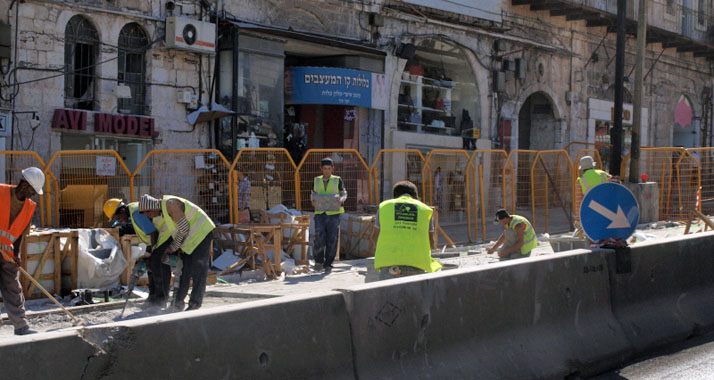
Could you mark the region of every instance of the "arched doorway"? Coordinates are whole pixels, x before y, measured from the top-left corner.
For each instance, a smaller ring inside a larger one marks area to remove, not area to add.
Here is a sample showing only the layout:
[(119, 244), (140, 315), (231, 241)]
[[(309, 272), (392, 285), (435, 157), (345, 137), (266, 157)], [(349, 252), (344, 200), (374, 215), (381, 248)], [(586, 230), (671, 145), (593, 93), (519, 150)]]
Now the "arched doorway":
[(542, 150), (555, 149), (556, 147), (558, 125), (553, 108), (553, 104), (548, 95), (541, 91), (530, 95), (523, 104), (519, 112), (518, 133), (518, 149)]
[(698, 139), (694, 121), (694, 112), (690, 100), (685, 95), (681, 95), (674, 110), (673, 135), (673, 146), (679, 146), (687, 148), (696, 147)]

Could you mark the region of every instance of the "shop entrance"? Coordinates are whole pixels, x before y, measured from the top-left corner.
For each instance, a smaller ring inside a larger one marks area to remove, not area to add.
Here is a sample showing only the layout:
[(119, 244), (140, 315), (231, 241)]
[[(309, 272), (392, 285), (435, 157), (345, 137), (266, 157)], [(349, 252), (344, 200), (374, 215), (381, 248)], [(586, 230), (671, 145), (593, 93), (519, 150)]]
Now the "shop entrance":
[(518, 149), (527, 150), (546, 150), (555, 149), (557, 123), (554, 115), (552, 103), (546, 94), (542, 92), (536, 92), (528, 97), (519, 111), (518, 138)]

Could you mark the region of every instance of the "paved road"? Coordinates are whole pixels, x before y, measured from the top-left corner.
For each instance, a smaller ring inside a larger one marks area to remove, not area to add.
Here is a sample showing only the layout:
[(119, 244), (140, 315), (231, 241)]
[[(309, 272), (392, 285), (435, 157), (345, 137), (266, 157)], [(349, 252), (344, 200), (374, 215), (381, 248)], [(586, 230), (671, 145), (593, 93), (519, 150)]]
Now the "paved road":
[(694, 338), (687, 341), (675, 344), (632, 362), (618, 370), (591, 378), (595, 380), (605, 380), (626, 379), (630, 380), (689, 379), (714, 379), (714, 332), (704, 336)]

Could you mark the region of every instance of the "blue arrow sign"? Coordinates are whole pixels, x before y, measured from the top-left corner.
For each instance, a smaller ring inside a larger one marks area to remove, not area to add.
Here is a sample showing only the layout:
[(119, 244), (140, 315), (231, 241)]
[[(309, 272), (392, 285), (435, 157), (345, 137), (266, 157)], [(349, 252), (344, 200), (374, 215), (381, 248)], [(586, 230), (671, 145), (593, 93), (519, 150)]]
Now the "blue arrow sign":
[(590, 240), (595, 241), (610, 238), (628, 239), (633, 233), (639, 220), (639, 209), (636, 199), (629, 189), (622, 185), (615, 183), (603, 183), (592, 188), (585, 196), (580, 207), (580, 216), (583, 229)]

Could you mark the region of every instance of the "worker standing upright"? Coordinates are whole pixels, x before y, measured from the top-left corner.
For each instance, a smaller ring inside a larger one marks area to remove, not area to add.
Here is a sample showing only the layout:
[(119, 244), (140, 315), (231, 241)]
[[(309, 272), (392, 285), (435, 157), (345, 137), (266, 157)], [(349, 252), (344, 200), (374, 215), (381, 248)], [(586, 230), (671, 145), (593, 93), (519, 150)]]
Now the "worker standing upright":
[(611, 177), (607, 172), (601, 170), (595, 169), (595, 162), (591, 156), (583, 156), (580, 160), (579, 169), (581, 172), (581, 176), (576, 180), (580, 183), (583, 196), (587, 194), (591, 189), (600, 184), (608, 182)]
[(340, 214), (344, 213), (343, 205), (348, 196), (340, 177), (332, 174), (334, 167), (332, 158), (327, 157), (321, 160), (321, 169), (322, 175), (314, 178), (311, 199), (315, 212), (314, 220), (316, 236), (313, 248), (313, 254), (315, 262), (315, 270), (323, 270), (327, 274), (331, 273), (332, 265), (336, 255), (339, 232)]
[(168, 254), (179, 254), (182, 261), (183, 267), (178, 290), (174, 293), (173, 308), (178, 311), (183, 311), (185, 306), (185, 300), (191, 280), (194, 280), (187, 310), (194, 310), (200, 308), (205, 291), (207, 274), (209, 268), (210, 248), (215, 225), (209, 216), (200, 208), (188, 200), (173, 196), (165, 195), (160, 200), (145, 194), (139, 200), (139, 211), (150, 218), (162, 217), (166, 228), (173, 240), (165, 251)]
[(127, 234), (135, 234), (147, 247), (147, 251), (150, 255), (148, 260), (149, 296), (146, 301), (148, 305), (154, 306), (165, 307), (170, 293), (171, 267), (165, 263), (165, 251), (172, 242), (172, 238), (166, 227), (162, 217), (158, 216), (152, 220), (139, 212), (138, 201), (126, 204), (120, 199), (114, 198), (106, 201), (104, 205), (104, 212), (111, 222), (117, 222), (121, 224), (119, 232), (120, 236)]
[[(537, 245), (537, 241), (535, 232), (529, 221), (524, 217), (517, 215), (510, 215), (504, 208), (496, 212), (495, 223), (502, 225), (504, 227), (504, 231), (501, 235), (496, 243), (486, 252), (490, 254), (497, 251), (498, 255), (502, 260), (515, 259), (529, 257), (532, 251)], [(502, 245), (504, 246), (499, 250), (498, 248)]]
[(431, 250), (433, 239), (434, 226), (432, 217), (433, 211), (430, 207), (417, 199), (417, 188), (411, 181), (399, 181), (393, 187), (393, 198), (380, 203), (375, 223), (377, 239), (374, 263), (374, 267), (380, 272), (380, 279), (385, 279), (438, 271), (443, 266), (431, 256)]
[(30, 167), (22, 171), (22, 178), (16, 186), (0, 184), (0, 248), (3, 257), (0, 266), (0, 290), (8, 317), (14, 326), (14, 335), (24, 335), (38, 333), (29, 327), (25, 314), (25, 299), (19, 279), (18, 267), (22, 265), (20, 253), (22, 238), (28, 235), (31, 219), (37, 204), (29, 198), (37, 194), (42, 195), (45, 178), (44, 173), (39, 168)]

